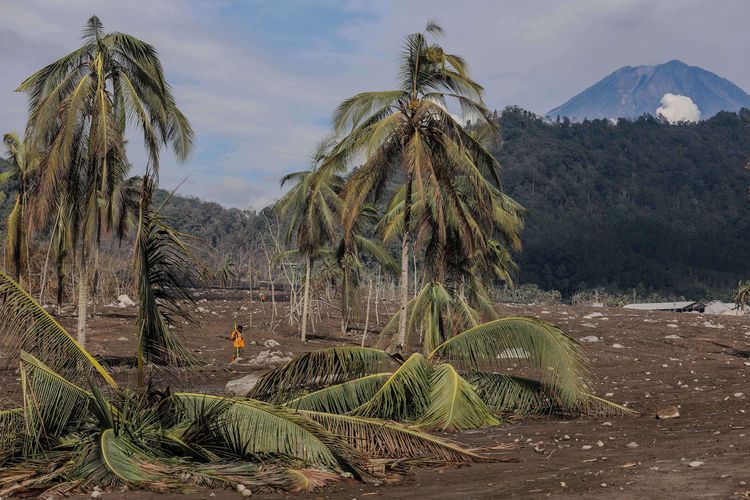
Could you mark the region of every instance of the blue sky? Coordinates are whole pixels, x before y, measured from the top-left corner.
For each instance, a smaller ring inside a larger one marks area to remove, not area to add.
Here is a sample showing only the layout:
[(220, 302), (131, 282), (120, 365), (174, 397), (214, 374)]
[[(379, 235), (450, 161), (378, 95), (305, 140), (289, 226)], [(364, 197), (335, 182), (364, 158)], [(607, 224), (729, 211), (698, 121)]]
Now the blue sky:
[[(488, 106), (499, 109), (512, 103), (542, 114), (622, 65), (656, 64), (677, 58), (725, 76), (745, 89), (750, 89), (750, 66), (746, 61), (750, 42), (744, 25), (750, 13), (750, 3), (743, 0), (725, 0), (716, 4), (694, 0), (562, 0), (558, 1), (352, 0), (234, 0), (144, 0), (112, 1), (90, 0), (0, 0), (0, 129), (22, 130), (26, 117), (25, 99), (12, 91), (28, 74), (77, 47), (83, 22), (94, 12), (102, 19), (106, 29), (129, 32), (157, 46), (179, 103), (194, 125), (198, 138), (196, 152), (184, 166), (167, 155), (162, 162), (162, 187), (173, 187), (188, 177), (179, 192), (241, 208), (266, 206), (279, 196), (278, 178), (288, 172), (302, 168), (312, 147), (327, 132), (330, 113), (340, 101), (359, 91), (391, 88), (394, 84), (393, 68), (403, 35), (421, 29), (428, 17), (435, 17), (446, 29), (443, 45), (468, 59), (476, 78), (485, 86)], [(134, 135), (128, 155), (138, 170), (145, 160), (141, 145)]]

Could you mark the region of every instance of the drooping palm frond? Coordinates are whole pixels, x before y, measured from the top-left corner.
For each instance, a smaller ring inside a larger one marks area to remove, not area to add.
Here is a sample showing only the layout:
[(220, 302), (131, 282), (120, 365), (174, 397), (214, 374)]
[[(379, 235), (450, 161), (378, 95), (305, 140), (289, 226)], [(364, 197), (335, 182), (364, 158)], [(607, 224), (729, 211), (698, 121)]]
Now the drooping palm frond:
[(143, 365), (148, 362), (156, 365), (173, 367), (194, 365), (197, 361), (176, 335), (182, 322), (191, 319), (187, 308), (194, 304), (194, 299), (186, 288), (193, 274), (193, 259), (186, 244), (181, 239), (182, 235), (167, 224), (151, 206), (151, 199), (154, 187), (148, 175), (144, 179), (139, 213), (138, 232), (135, 241), (135, 268), (138, 281), (139, 301), (137, 356), (139, 369), (139, 381), (143, 383)]
[(390, 377), (392, 373), (376, 373), (314, 391), (286, 402), (284, 405), (295, 410), (304, 410), (340, 414), (347, 413), (369, 401)]
[(573, 408), (586, 399), (587, 393), (585, 383), (587, 376), (584, 358), (578, 343), (558, 328), (541, 320), (522, 317), (509, 317), (483, 324), (468, 330), (448, 340), (436, 348), (430, 356), (431, 359), (439, 358), (449, 362), (461, 370), (471, 371), (502, 370), (516, 363), (536, 371), (540, 381), (555, 390), (566, 407)]
[(240, 399), (228, 400), (215, 396), (185, 393), (177, 393), (172, 397), (179, 405), (178, 411), (182, 412), (182, 419), (194, 419), (212, 405), (220, 404), (225, 406), (221, 419), (213, 423), (214, 435), (210, 437), (226, 452), (235, 457), (272, 462), (276, 460), (286, 464), (297, 459), (300, 465), (321, 467), (340, 472), (349, 472), (360, 478), (368, 478), (366, 458), (318, 424), (289, 409), (250, 399)]
[(283, 403), (308, 391), (314, 391), (334, 384), (338, 384), (365, 376), (388, 371), (396, 368), (398, 364), (394, 358), (387, 353), (378, 349), (349, 346), (328, 348), (303, 354), (263, 376), (249, 393), (248, 397), (274, 403)]
[(420, 426), (431, 429), (438, 429), (444, 431), (472, 429), (501, 424), (487, 405), (477, 393), (471, 383), (466, 380), (449, 364), (442, 363), (434, 367), (430, 376), (430, 391), (429, 404), (419, 421)]
[(29, 354), (21, 353), (21, 378), (24, 400), (24, 415), (26, 440), (23, 452), (25, 456), (31, 456), (46, 448), (56, 446), (63, 436), (81, 427), (85, 419), (89, 414), (89, 407), (93, 399), (92, 394), (70, 382), (40, 361)]
[(415, 420), (421, 415), (429, 403), (429, 377), (431, 368), (426, 358), (418, 353), (414, 353), (398, 368), (380, 388), (370, 400), (352, 411), (351, 415), (407, 422)]
[(0, 270), (0, 296), (5, 299), (0, 311), (0, 324), (5, 333), (4, 341), (10, 348), (11, 357), (8, 361), (16, 360), (21, 351), (28, 352), (45, 363), (57, 372), (74, 381), (85, 381), (89, 375), (96, 374), (113, 387), (117, 385), (106, 369), (73, 338), (36, 300), (8, 275)]
[(398, 423), (358, 416), (333, 414), (320, 412), (302, 411), (303, 415), (316, 421), (335, 435), (345, 437), (351, 445), (377, 458), (394, 459), (405, 458), (432, 460), (438, 462), (461, 463), (474, 463), (491, 461), (492, 460), (474, 453), (455, 443)]

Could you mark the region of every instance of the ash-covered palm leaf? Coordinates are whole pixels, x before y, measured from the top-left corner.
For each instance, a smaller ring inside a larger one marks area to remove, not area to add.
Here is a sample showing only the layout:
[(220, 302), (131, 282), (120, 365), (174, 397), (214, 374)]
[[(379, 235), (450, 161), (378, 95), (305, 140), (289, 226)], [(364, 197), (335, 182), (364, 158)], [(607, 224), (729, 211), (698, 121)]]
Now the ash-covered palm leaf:
[(10, 356), (7, 361), (16, 361), (21, 351), (25, 351), (42, 361), (55, 371), (74, 381), (84, 381), (89, 376), (94, 374), (101, 377), (112, 387), (116, 387), (116, 383), (104, 367), (90, 354), (27, 292), (5, 272), (0, 271), (0, 297), (4, 297), (0, 310), (0, 324), (4, 333), (4, 343), (10, 347)]
[(369, 401), (390, 377), (392, 373), (378, 373), (373, 375), (369, 375), (318, 390), (288, 401), (285, 406), (297, 410), (305, 410), (341, 414), (347, 413)]
[(633, 410), (589, 393), (584, 394), (576, 405), (572, 406), (563, 399), (555, 388), (535, 380), (519, 376), (497, 373), (490, 373), (472, 372), (463, 376), (475, 386), (478, 395), (494, 410), (501, 412), (524, 414), (533, 413), (548, 413), (602, 415), (614, 415), (633, 414)]
[(491, 410), (479, 396), (472, 385), (466, 380), (449, 364), (441, 364), (433, 368), (430, 378), (430, 394), (429, 405), (419, 421), (421, 427), (446, 431), (453, 431), (499, 425), (500, 421), (494, 416)]
[(395, 369), (398, 365), (395, 359), (384, 351), (378, 349), (349, 346), (342, 346), (313, 351), (303, 354), (263, 376), (249, 393), (247, 397), (275, 403), (283, 403), (305, 392), (316, 390), (362, 377)]
[(235, 457), (270, 462), (275, 461), (288, 464), (296, 462), (300, 465), (319, 467), (340, 472), (349, 472), (361, 478), (368, 478), (366, 459), (342, 440), (335, 436), (318, 424), (289, 409), (250, 399), (230, 399), (199, 394), (177, 393), (172, 397), (177, 402), (183, 419), (194, 419), (215, 404), (225, 405), (225, 409), (209, 431), (213, 434), (210, 438), (214, 441), (214, 451)]
[(421, 459), (452, 463), (474, 463), (491, 461), (492, 460), (472, 452), (457, 444), (399, 423), (351, 415), (339, 415), (321, 412), (301, 411), (303, 415), (316, 421), (337, 436), (345, 437), (352, 446), (376, 458), (391, 459)]
[(23, 407), (9, 410), (0, 410), (0, 467), (15, 457), (20, 456), (23, 450), (24, 439), (25, 417), (24, 419), (25, 411)]
[(186, 288), (195, 267), (191, 265), (193, 261), (186, 245), (181, 239), (182, 235), (171, 227), (160, 217), (159, 211), (151, 208), (151, 199), (154, 187), (152, 179), (145, 175), (143, 182), (138, 228), (135, 245), (136, 274), (138, 281), (140, 303), (137, 324), (138, 330), (138, 351), (139, 381), (143, 384), (143, 366), (146, 362), (162, 366), (189, 366), (196, 363), (194, 356), (187, 350), (176, 334), (183, 320), (191, 320), (187, 308), (195, 303)]
[(80, 428), (90, 415), (89, 408), (93, 400), (93, 395), (67, 380), (40, 361), (29, 354), (21, 353), (21, 378), (24, 400), (24, 414), (26, 441), (23, 454), (30, 456), (45, 448), (56, 445), (63, 436)]
[(587, 394), (585, 382), (587, 375), (584, 358), (578, 343), (559, 328), (540, 320), (523, 317), (510, 317), (485, 323), (470, 329), (448, 340), (434, 350), (430, 358), (448, 361), (461, 371), (499, 371), (516, 364), (534, 371), (539, 381), (553, 389), (559, 396), (564, 407), (573, 409), (586, 399)]
[(364, 404), (352, 411), (352, 415), (393, 420), (404, 422), (412, 421), (420, 416), (429, 403), (429, 385), (430, 365), (426, 358), (418, 353), (414, 353), (389, 378), (372, 398)]

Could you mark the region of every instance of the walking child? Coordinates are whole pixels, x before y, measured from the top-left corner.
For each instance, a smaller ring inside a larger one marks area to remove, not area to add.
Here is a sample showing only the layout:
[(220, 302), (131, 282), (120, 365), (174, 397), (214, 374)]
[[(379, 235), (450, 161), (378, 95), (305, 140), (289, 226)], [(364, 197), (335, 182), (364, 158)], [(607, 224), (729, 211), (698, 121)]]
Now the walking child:
[(240, 354), (244, 350), (245, 346), (243, 331), (243, 325), (235, 325), (235, 327), (231, 334), (231, 339), (233, 343), (234, 353), (230, 364), (236, 363), (237, 361), (241, 359)]

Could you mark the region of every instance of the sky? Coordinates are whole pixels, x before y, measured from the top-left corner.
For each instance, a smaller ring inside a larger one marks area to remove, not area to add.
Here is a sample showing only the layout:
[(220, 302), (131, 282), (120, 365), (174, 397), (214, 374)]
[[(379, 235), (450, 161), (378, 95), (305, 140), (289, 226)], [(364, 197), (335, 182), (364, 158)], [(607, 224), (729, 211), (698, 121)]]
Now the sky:
[[(181, 184), (180, 194), (200, 197), (229, 207), (260, 209), (280, 197), (279, 177), (306, 167), (310, 151), (328, 133), (332, 110), (343, 100), (359, 91), (393, 89), (396, 79), (394, 69), (404, 35), (422, 30), (429, 17), (437, 20), (445, 30), (441, 45), (467, 59), (473, 76), (486, 88), (485, 102), (492, 110), (515, 104), (542, 115), (620, 67), (657, 64), (675, 59), (710, 70), (750, 91), (750, 64), (746, 61), (750, 42), (746, 27), (750, 6), (748, 0), (526, 0), (209, 0), (0, 0), (0, 130), (23, 130), (27, 114), (25, 96), (13, 91), (26, 76), (78, 47), (82, 26), (93, 13), (100, 17), (106, 30), (128, 32), (156, 46), (180, 107), (193, 124), (197, 137), (195, 152), (183, 165), (166, 153), (161, 161), (161, 186), (169, 190)], [(127, 153), (136, 170), (142, 170), (147, 157), (134, 133)]]

